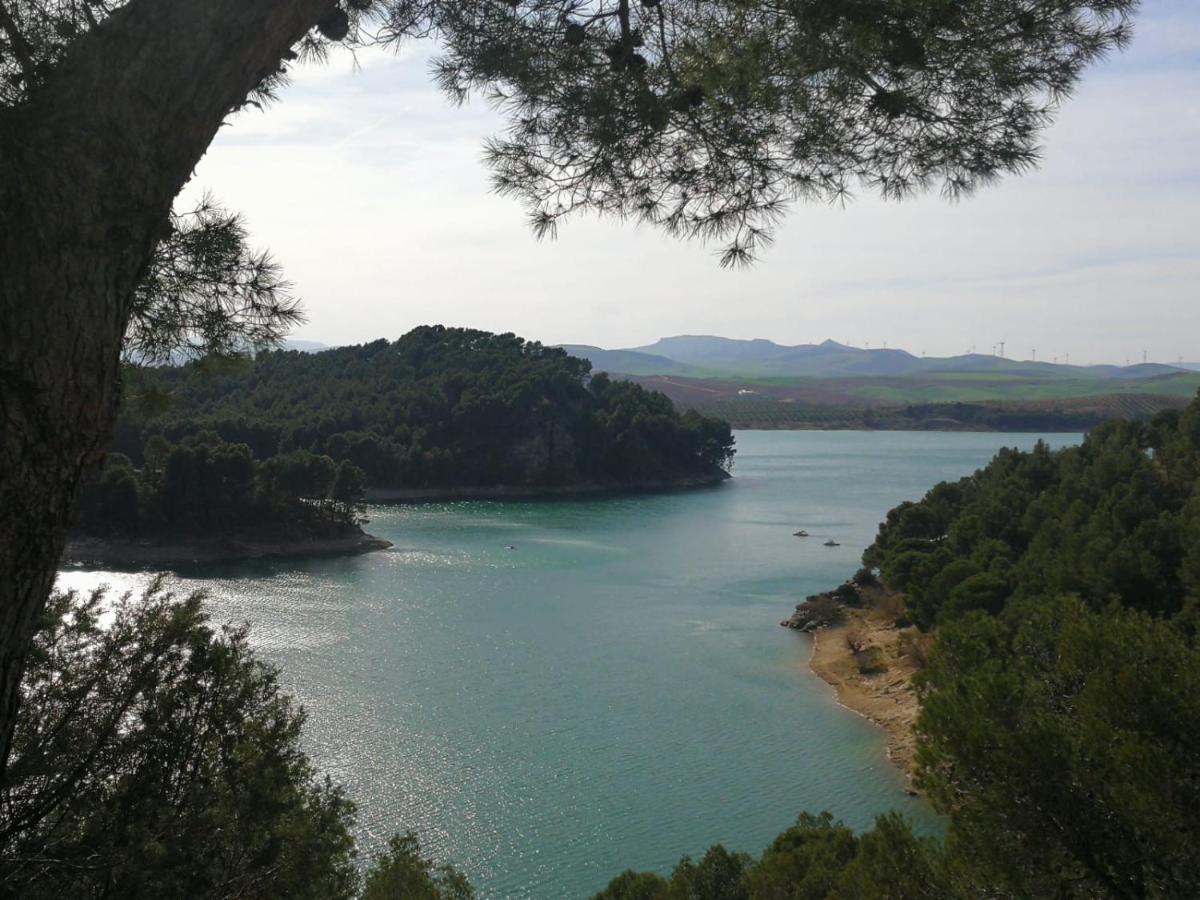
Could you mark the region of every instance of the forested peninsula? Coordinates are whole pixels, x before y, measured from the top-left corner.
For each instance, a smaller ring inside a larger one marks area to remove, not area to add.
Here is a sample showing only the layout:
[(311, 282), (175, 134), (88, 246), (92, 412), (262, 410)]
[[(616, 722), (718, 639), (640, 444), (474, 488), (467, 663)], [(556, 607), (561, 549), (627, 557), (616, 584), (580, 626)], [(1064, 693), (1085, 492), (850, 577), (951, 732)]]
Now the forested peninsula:
[(366, 501), (501, 498), (666, 489), (714, 485), (728, 478), (734, 452), (729, 424), (691, 412), (679, 414), (666, 396), (592, 371), (587, 360), (511, 335), (427, 325), (399, 338), (320, 352), (269, 351), (231, 365), (214, 367), (211, 361), (130, 371), (126, 403), (104, 471), (84, 490), (78, 526), (67, 553), (76, 560), (157, 563), (185, 559), (359, 551), (386, 545), (361, 534), (362, 510)]

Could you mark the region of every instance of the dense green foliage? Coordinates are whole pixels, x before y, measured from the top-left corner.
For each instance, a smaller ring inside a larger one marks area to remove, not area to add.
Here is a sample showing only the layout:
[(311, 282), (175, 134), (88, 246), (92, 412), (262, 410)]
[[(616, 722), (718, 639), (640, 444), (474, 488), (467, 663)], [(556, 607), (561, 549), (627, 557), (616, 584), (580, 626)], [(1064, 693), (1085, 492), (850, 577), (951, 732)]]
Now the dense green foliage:
[(297, 449), (257, 462), (247, 444), (225, 442), (214, 431), (203, 431), (170, 443), (159, 434), (152, 435), (141, 449), (142, 467), (135, 469), (126, 454), (111, 453), (101, 474), (82, 489), (79, 528), (88, 534), (160, 534), (232, 532), (253, 527), (325, 532), (354, 526), (361, 512), (365, 488), (365, 473), (346, 459), (336, 463), (328, 456)]
[(925, 629), (952, 620), (975, 608), (998, 614), (1009, 597), (1040, 597), (1075, 593), (1096, 608), (1116, 599), (1121, 605), (1167, 616), (1193, 616), (1200, 587), (1200, 419), (1200, 399), (1182, 412), (1165, 411), (1147, 423), (1112, 420), (1089, 434), (1081, 446), (1052, 452), (1043, 444), (1028, 452), (1004, 449), (989, 466), (966, 478), (936, 485), (920, 502), (902, 504), (888, 513), (875, 542), (864, 554), (864, 564), (879, 569), (888, 586), (906, 593), (910, 616)]
[(892, 813), (878, 818), (874, 829), (858, 836), (826, 813), (819, 816), (802, 814), (795, 825), (779, 835), (758, 859), (730, 852), (719, 845), (710, 848), (698, 862), (685, 857), (668, 877), (628, 871), (617, 877), (592, 900), (909, 900), (969, 897), (969, 881), (934, 839), (916, 837), (905, 819)]
[(1200, 755), (1200, 648), (1174, 624), (1138, 611), (1116, 607), (1096, 612), (1075, 598), (1025, 598), (1012, 601), (998, 618), (978, 611), (943, 628), (919, 684), (922, 705), (918, 728), (920, 781), (935, 806), (951, 815), (950, 845), (956, 854), (969, 862), (978, 880), (1012, 897), (1077, 897), (1180, 898), (1200, 895)]
[(229, 442), (246, 445), (259, 461), (297, 451), (329, 456), (336, 464), (347, 460), (364, 471), (371, 487), (559, 486), (588, 482), (620, 486), (691, 476), (717, 477), (731, 465), (733, 440), (728, 425), (693, 413), (680, 416), (666, 397), (601, 374), (589, 379), (589, 364), (560, 350), (510, 336), (437, 326), (418, 328), (393, 343), (382, 341), (318, 353), (272, 352), (260, 355), (243, 371), (197, 377), (194, 368), (145, 370), (139, 377), (143, 391), (170, 393), (169, 413), (146, 426), (130, 414), (119, 429), (115, 449), (139, 460), (148, 434), (160, 432), (172, 441), (210, 429)]
[(166, 897), (339, 898), (352, 896), (357, 879), (349, 827), (352, 807), (339, 790), (318, 779), (299, 745), (303, 715), (279, 690), (276, 671), (254, 659), (244, 629), (215, 629), (206, 621), (198, 595), (178, 602), (155, 584), (143, 598), (108, 601), (102, 596), (55, 595), (49, 604), (24, 676), (21, 714), (9, 768), (0, 795), (0, 895), (32, 899), (74, 897), (162, 898)]
[(417, 836), (409, 832), (391, 837), (387, 851), (377, 859), (366, 879), (364, 889), (361, 895), (362, 900), (472, 900), (474, 892), (465, 876), (451, 866), (445, 864), (439, 865), (422, 855)]

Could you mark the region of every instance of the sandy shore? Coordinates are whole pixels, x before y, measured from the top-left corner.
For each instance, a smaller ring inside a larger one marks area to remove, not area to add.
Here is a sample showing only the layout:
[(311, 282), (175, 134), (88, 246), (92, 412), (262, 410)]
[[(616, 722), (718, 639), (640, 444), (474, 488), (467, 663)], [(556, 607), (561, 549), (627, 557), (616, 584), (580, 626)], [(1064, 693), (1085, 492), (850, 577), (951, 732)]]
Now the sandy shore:
[[(914, 766), (915, 740), (913, 731), (918, 711), (918, 701), (910, 683), (918, 665), (912, 656), (903, 651), (902, 632), (881, 617), (866, 611), (852, 610), (846, 624), (814, 632), (810, 669), (833, 687), (839, 703), (884, 728), (888, 736), (887, 755), (911, 780)], [(859, 656), (849, 645), (848, 639), (852, 634), (863, 648), (878, 647), (887, 670), (869, 675), (860, 672)]]
[(182, 538), (164, 540), (142, 539), (109, 539), (81, 537), (68, 540), (63, 557), (63, 563), (78, 566), (100, 566), (120, 568), (149, 568), (185, 564), (265, 558), (297, 558), (354, 555), (390, 548), (392, 543), (355, 529), (356, 533), (319, 537), (261, 537)]

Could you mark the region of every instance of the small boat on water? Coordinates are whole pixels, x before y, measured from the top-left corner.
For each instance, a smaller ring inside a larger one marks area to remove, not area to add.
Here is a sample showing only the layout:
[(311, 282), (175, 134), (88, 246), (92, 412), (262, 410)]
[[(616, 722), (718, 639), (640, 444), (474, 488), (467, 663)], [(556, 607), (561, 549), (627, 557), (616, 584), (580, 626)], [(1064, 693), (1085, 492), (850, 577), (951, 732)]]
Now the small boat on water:
[(838, 542), (832, 539), (828, 539), (824, 544), (824, 546), (829, 547), (836, 547), (841, 545)]
[(793, 536), (798, 537), (806, 537), (810, 536), (808, 532), (803, 529), (801, 529), (795, 532), (794, 532)]

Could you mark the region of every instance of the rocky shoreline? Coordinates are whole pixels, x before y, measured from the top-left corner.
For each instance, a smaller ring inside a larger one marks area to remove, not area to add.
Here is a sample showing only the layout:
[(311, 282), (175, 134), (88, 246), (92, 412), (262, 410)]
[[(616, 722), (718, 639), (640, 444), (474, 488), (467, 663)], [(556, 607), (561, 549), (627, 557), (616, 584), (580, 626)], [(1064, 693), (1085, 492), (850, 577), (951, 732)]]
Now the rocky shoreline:
[(846, 619), (846, 608), (833, 591), (808, 596), (803, 603), (797, 605), (791, 616), (780, 623), (781, 626), (807, 633), (813, 633), (821, 629), (841, 625)]
[[(906, 657), (897, 651), (898, 630), (884, 623), (873, 621), (864, 613), (855, 612), (847, 624), (820, 630), (814, 633), (809, 667), (819, 677), (833, 688), (838, 703), (883, 728), (887, 735), (886, 756), (906, 775), (908, 793), (916, 794), (912, 781), (915, 768), (915, 737), (914, 728), (919, 711), (919, 703), (912, 686), (912, 677), (917, 667), (905, 663)], [(887, 662), (887, 668), (863, 673), (859, 661), (861, 654), (850, 649), (848, 642), (856, 625), (863, 626), (868, 645), (880, 649)]]
[(910, 795), (917, 793), (912, 782), (915, 766), (915, 725), (920, 706), (911, 682), (928, 648), (929, 637), (911, 627), (897, 628), (894, 614), (880, 609), (894, 608), (899, 598), (879, 586), (850, 586), (858, 600), (853, 606), (844, 600), (853, 593), (845, 585), (836, 590), (808, 597), (782, 625), (812, 635), (812, 648), (808, 668), (833, 688), (837, 703), (882, 727), (887, 735), (887, 758), (905, 774)]
[(367, 488), (366, 498), (369, 503), (427, 503), (480, 500), (565, 499), (578, 497), (665, 492), (718, 486), (730, 478), (730, 474), (719, 470), (717, 472), (663, 479), (655, 479), (626, 483), (583, 482), (558, 486), (508, 485), (416, 488)]
[(123, 568), (145, 568), (197, 563), (207, 563), (254, 559), (280, 559), (355, 555), (391, 548), (392, 543), (354, 528), (354, 533), (322, 536), (306, 535), (238, 535), (215, 538), (193, 536), (163, 539), (149, 538), (102, 538), (87, 536), (74, 537), (68, 540), (63, 555), (64, 564), (81, 567), (96, 566)]

